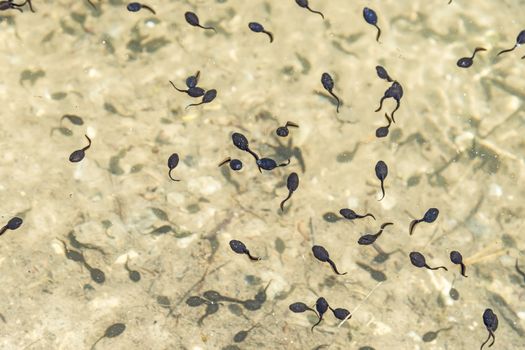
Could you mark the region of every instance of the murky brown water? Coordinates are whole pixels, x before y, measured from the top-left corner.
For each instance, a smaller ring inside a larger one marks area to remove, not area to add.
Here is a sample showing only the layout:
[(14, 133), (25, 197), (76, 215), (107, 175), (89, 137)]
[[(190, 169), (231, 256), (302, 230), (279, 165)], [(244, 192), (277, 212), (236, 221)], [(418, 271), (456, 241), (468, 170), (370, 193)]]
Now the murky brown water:
[[(497, 52), (513, 46), (520, 31), (524, 1), (392, 1), (309, 1), (311, 7), (324, 13), (325, 20), (290, 1), (159, 1), (146, 3), (158, 12), (128, 12), (124, 1), (95, 2), (96, 11), (85, 1), (33, 1), (36, 13), (5, 10), (0, 18), (0, 95), (2, 99), (0, 135), (1, 212), (3, 223), (16, 215), (24, 219), (22, 226), (1, 236), (0, 339), (1, 349), (89, 349), (114, 323), (126, 324), (121, 334), (108, 332), (95, 349), (477, 349), (488, 336), (481, 317), (486, 307), (494, 310), (499, 320), (494, 349), (525, 349), (525, 278), (515, 269), (516, 261), (525, 272), (525, 244), (523, 240), (524, 186), (525, 51), (522, 47), (496, 58)], [(384, 112), (392, 112), (395, 102), (386, 99), (381, 112), (374, 112), (389, 83), (376, 77), (375, 65), (383, 65), (405, 91), (387, 138), (375, 138), (375, 130), (386, 123)], [(309, 329), (317, 321), (313, 313), (293, 314), (287, 307), (298, 300), (312, 306), (321, 295), (333, 306), (356, 312), (340, 329), (330, 310), (313, 333)], [(199, 87), (217, 89), (218, 97), (209, 104), (185, 109), (194, 100), (170, 87), (169, 79), (183, 89), (185, 78), (200, 70)], [(232, 146), (231, 133), (243, 132), (256, 154), (292, 164), (259, 174), (252, 157)], [(89, 266), (104, 271), (104, 283), (95, 282), (84, 264), (66, 259), (64, 247), (81, 252)], [(336, 276), (328, 265), (315, 260), (310, 250), (314, 244), (324, 246), (344, 276)], [(439, 218), (432, 224), (420, 223), (411, 237), (408, 233), (409, 223), (432, 207), (440, 208)], [(333, 92), (344, 101), (339, 113), (319, 81), (325, 71), (336, 81)], [(233, 239), (242, 240), (262, 261), (253, 262), (232, 252), (227, 243)], [(416, 269), (408, 259), (410, 251), (422, 252), (431, 266), (445, 265), (450, 271)], [(380, 43), (375, 42), (376, 30), (362, 19), (364, 5), (376, 10), (382, 32)], [(282, 214), (278, 204), (287, 196), (286, 178), (293, 170), (301, 181)], [(383, 222), (392, 222), (373, 247), (356, 244), (363, 233), (376, 233)], [(217, 295), (208, 291), (239, 300), (188, 306), (189, 297)], [(373, 166), (382, 159), (389, 167), (383, 201)], [(337, 219), (339, 210), (346, 207), (376, 216), (352, 222)], [(184, 11), (195, 11), (203, 24), (215, 27), (218, 33), (189, 26), (184, 19)], [(238, 173), (216, 165), (227, 156), (243, 160), (244, 168)], [(68, 163), (70, 153), (87, 145), (86, 133), (93, 142), (81, 163)], [(463, 253), (468, 279), (448, 259), (453, 249)], [(483, 47), (468, 70), (456, 67), (456, 60), (472, 54), (475, 47)], [(264, 34), (250, 32), (247, 23), (260, 22), (276, 37), (272, 44)], [(286, 139), (275, 137), (275, 129), (290, 120), (298, 124)], [(167, 158), (176, 151), (181, 161), (171, 174), (181, 182), (168, 179)], [(128, 270), (140, 272), (140, 281), (131, 281)], [(60, 118), (66, 114), (80, 116), (80, 121)]]

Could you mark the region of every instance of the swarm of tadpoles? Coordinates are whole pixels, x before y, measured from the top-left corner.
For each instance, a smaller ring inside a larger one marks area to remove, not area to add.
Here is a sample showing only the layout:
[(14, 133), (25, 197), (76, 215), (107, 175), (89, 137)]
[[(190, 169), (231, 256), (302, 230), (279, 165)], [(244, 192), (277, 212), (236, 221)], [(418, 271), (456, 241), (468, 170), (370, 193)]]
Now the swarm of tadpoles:
[(217, 90), (215, 89), (206, 90), (198, 86), (197, 87), (200, 76), (200, 71), (196, 71), (198, 72), (194, 75), (190, 76), (185, 81), (187, 88), (186, 90), (177, 88), (171, 80), (169, 81), (173, 88), (180, 92), (187, 93), (190, 97), (197, 98), (202, 97), (202, 102), (198, 103), (189, 104), (186, 109), (192, 106), (196, 106), (212, 102), (217, 96)]
[(322, 322), (324, 314), (330, 309), (335, 317), (339, 320), (343, 321), (351, 317), (351, 313), (347, 309), (341, 308), (337, 308), (333, 309), (328, 303), (324, 296), (317, 299), (315, 306), (315, 310), (302, 302), (296, 302), (289, 305), (290, 312), (298, 313), (302, 313), (306, 311), (312, 311), (318, 317), (318, 321), (311, 327), (311, 331)]

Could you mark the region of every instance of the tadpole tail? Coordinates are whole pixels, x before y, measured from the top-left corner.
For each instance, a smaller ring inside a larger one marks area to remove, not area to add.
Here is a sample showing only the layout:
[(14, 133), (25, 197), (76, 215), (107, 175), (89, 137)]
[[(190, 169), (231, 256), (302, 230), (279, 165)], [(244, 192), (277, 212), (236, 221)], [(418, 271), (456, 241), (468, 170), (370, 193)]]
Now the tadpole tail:
[(385, 223), (383, 223), (380, 228), (381, 228), (381, 230), (385, 229), (387, 226), (394, 225), (393, 223), (389, 222)]
[(382, 196), (379, 200), (379, 201), (383, 200), (385, 196), (384, 183), (385, 182), (381, 181), (381, 186)]
[(488, 338), (484, 341), (486, 342), (483, 342), (480, 348), (480, 350), (482, 350), (485, 344), (488, 343), (488, 342), (490, 339), (492, 335), (492, 333), (490, 330), (489, 333)]
[(395, 123), (394, 114), (399, 108), (400, 106), (400, 101), (398, 100), (396, 100), (396, 106), (394, 110), (393, 110), (391, 114), (391, 118), (393, 122), (394, 123)]
[(307, 308), (306, 310), (314, 312), (314, 313), (319, 319), (319, 316), (316, 310), (312, 308), (308, 307)]
[(375, 111), (376, 112), (380, 111), (382, 108), (383, 101), (386, 100), (384, 99), (388, 97), (384, 96), (383, 96), (380, 101), (380, 105), (379, 106)]
[(280, 204), (281, 211), (284, 211), (284, 206), (285, 202), (291, 198), (292, 192), (293, 191), (289, 191), (289, 194), (288, 195)]
[(249, 259), (253, 261), (258, 261), (262, 259), (259, 257), (255, 257), (250, 254), (249, 249), (248, 251), (247, 249), (246, 254), (249, 258)]
[(461, 264), (461, 272), (462, 276), (467, 277), (468, 277), (465, 273), (465, 266), (462, 262)]
[(291, 161), (289, 158), (286, 163), (282, 163), (277, 166), (279, 167), (283, 167), (289, 165)]
[(448, 269), (446, 267), (442, 266), (435, 267), (433, 268), (427, 265), (425, 266), (431, 270), (445, 269), (443, 270), (448, 271)]
[(471, 59), (475, 59), (474, 58), (477, 52), (482, 51), (486, 51), (486, 49), (481, 47), (476, 47), (471, 57)]
[(321, 12), (313, 10), (309, 7), (306, 7), (310, 12), (318, 14), (324, 19), (324, 16)]
[(170, 169), (168, 174), (170, 179), (173, 181), (179, 182), (180, 180), (178, 179), (174, 179), (171, 175), (171, 171), (174, 169)]
[(270, 32), (263, 30), (262, 32), (268, 35), (270, 39), (270, 43), (272, 43), (274, 39), (273, 36), (274, 35)]
[(169, 81), (170, 83), (173, 87), (174, 88), (178, 91), (181, 92), (185, 92), (185, 90), (178, 89), (170, 79)]
[(199, 103), (191, 104), (185, 107), (185, 109), (187, 109), (192, 106), (198, 106), (204, 103), (205, 102), (201, 102)]
[(25, 0), (27, 1), (23, 4), (27, 4), (26, 3), (29, 5), (31, 12), (35, 13), (34, 9), (33, 9), (31, 0)]
[(505, 50), (500, 51), (497, 55), (498, 56), (504, 53), (513, 51), (517, 46), (516, 44), (513, 48)]
[(7, 231), (7, 225), (3, 227), (0, 229), (0, 236)]
[(379, 39), (381, 34), (381, 30), (377, 25), (373, 25), (377, 28), (378, 33), (377, 31), (376, 40), (378, 43), (379, 41)]
[(388, 128), (391, 126), (392, 120), (388, 115), (388, 113), (385, 113), (385, 117), (388, 123), (389, 124), (385, 127)]
[(361, 217), (363, 218), (367, 217), (371, 217), (375, 220), (376, 220), (375, 216), (373, 214), (369, 213), (368, 213), (363, 216)]
[(215, 28), (211, 27), (205, 27), (201, 25), (198, 26), (201, 28), (207, 30), (212, 30), (216, 32), (217, 32)]
[(85, 136), (85, 137), (88, 141), (88, 145), (86, 147), (82, 148), (82, 151), (85, 151), (90, 148), (90, 147), (92, 143), (91, 139), (86, 135)]
[(330, 259), (327, 260), (327, 261), (330, 265), (335, 273), (338, 275), (346, 275), (347, 273), (348, 272), (342, 273), (341, 273), (338, 271), (336, 266), (334, 262)]
[(452, 0), (449, 0), (448, 4), (449, 6), (452, 2)]
[(257, 161), (259, 160), (259, 156), (254, 152), (250, 149), (248, 148), (246, 151), (252, 155), (255, 159)]
[(142, 8), (144, 8), (148, 10), (154, 14), (155, 16), (156, 14), (156, 12), (152, 9), (154, 8), (152, 8), (147, 5), (142, 4)]
[(313, 332), (313, 330), (316, 326), (320, 324), (323, 319), (321, 315), (321, 318), (320, 316), (318, 322), (311, 327), (311, 332)]
[(103, 336), (98, 339), (97, 340), (91, 347), (90, 350), (94, 350), (97, 343), (105, 337), (106, 336)]
[(494, 345), (495, 341), (495, 337), (494, 333), (490, 330), (489, 331), (489, 336), (492, 336), (492, 340), (493, 339), (490, 345), (488, 346), (491, 347)]
[(337, 102), (337, 106), (336, 109), (337, 113), (339, 113), (340, 101), (340, 99), (331, 91), (329, 91), (330, 95), (335, 98)]
[(410, 224), (409, 229), (409, 234), (412, 235), (413, 233), (413, 231), (416, 225), (422, 221), (418, 219), (415, 219), (417, 220), (413, 220)]
[(220, 167), (225, 164), (231, 161), (231, 157), (229, 157), (227, 158), (220, 163), (219, 163), (218, 167)]

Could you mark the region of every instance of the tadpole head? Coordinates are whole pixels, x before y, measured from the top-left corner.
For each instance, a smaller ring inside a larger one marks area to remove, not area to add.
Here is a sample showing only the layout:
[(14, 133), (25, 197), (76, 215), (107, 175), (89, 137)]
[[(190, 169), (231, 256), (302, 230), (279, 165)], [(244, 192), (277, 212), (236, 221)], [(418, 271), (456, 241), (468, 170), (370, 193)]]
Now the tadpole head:
[(516, 41), (517, 45), (520, 45), (525, 44), (525, 29), (521, 31), (518, 35)]
[(176, 153), (171, 154), (170, 157), (169, 156), (167, 164), (169, 169), (173, 169), (176, 168), (179, 162), (179, 155)]
[(327, 250), (323, 247), (318, 245), (314, 245), (312, 248), (312, 251), (315, 258), (322, 262), (327, 262), (329, 259), (329, 254)]
[(290, 312), (291, 311), (295, 313), (302, 313), (310, 309), (305, 303), (301, 302), (296, 302), (289, 305)]
[(215, 89), (211, 89), (205, 92), (207, 93), (204, 94), (202, 102), (205, 103), (209, 103), (213, 101), (216, 98), (217, 94), (217, 90)]
[(297, 173), (293, 172), (288, 176), (287, 181), (287, 187), (290, 192), (295, 192), (293, 191), (297, 190), (299, 183), (299, 178)]
[(425, 257), (420, 253), (418, 252), (411, 252), (409, 255), (411, 262), (414, 266), (419, 267), (417, 268), (425, 267), (426, 263)]
[(234, 146), (241, 150), (246, 151), (250, 148), (249, 147), (248, 139), (242, 134), (236, 132), (232, 134), (232, 139)]
[(423, 221), (427, 223), (431, 223), (435, 221), (437, 218), (439, 214), (439, 210), (436, 208), (429, 208), (424, 215), (423, 220)]
[(483, 316), (483, 320), (484, 324), (489, 331), (495, 332), (498, 326), (498, 319), (496, 315), (493, 311), (492, 309), (488, 308), (484, 311)]
[(255, 22), (250, 22), (248, 25), (249, 29), (252, 31), (257, 33), (262, 32), (264, 31), (264, 27), (259, 23)]
[(8, 222), (6, 226), (9, 230), (15, 230), (19, 228), (22, 225), (23, 221), (21, 218), (17, 217), (12, 217)]
[(199, 20), (196, 14), (188, 11), (188, 12), (185, 13), (185, 18), (188, 23), (193, 26), (198, 26), (199, 24)]
[(327, 301), (324, 297), (321, 297), (317, 299), (316, 304), (316, 309), (320, 316), (321, 319), (322, 317), (322, 315), (328, 310), (329, 306), (328, 302)]
[(377, 24), (377, 19), (378, 21), (377, 15), (375, 11), (367, 7), (366, 6), (363, 10), (363, 16), (365, 20), (368, 24), (375, 25)]
[(451, 252), (450, 253), (450, 260), (455, 264), (461, 264), (463, 262), (462, 259), (462, 255), (457, 251), (453, 251)]
[(388, 173), (388, 168), (385, 162), (381, 160), (376, 163), (375, 170), (376, 175), (379, 180), (383, 180), (387, 177)]
[(334, 86), (334, 82), (330, 74), (325, 72), (326, 73), (323, 73), (321, 78), (321, 82), (324, 88), (328, 91), (329, 91), (333, 90)]
[(240, 241), (236, 240), (231, 240), (229, 243), (230, 246), (233, 251), (238, 254), (245, 254), (247, 253), (247, 249), (245, 245), (245, 244)]

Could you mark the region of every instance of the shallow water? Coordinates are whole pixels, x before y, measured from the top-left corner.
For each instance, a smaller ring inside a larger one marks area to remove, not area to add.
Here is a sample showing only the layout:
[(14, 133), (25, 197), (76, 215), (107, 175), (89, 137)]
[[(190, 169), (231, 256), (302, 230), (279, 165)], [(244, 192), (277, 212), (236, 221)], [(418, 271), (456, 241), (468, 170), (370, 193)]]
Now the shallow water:
[[(0, 19), (2, 123), (0, 130), (1, 215), (4, 222), (17, 215), (25, 220), (20, 228), (1, 235), (0, 342), (1, 349), (89, 349), (113, 323), (126, 324), (123, 334), (102, 338), (95, 349), (237, 349), (414, 349), (477, 349), (488, 335), (481, 316), (488, 307), (500, 318), (493, 349), (525, 349), (525, 278), (515, 269), (516, 261), (525, 272), (525, 244), (521, 236), (523, 225), (525, 84), (523, 47), (497, 57), (499, 51), (512, 47), (525, 24), (519, 20), (524, 1), (485, 1), (361, 2), (310, 0), (310, 7), (325, 14), (325, 20), (290, 1), (197, 1), (147, 2), (157, 13), (127, 11), (125, 1), (95, 2), (96, 11), (86, 1), (34, 1), (35, 12), (3, 11)], [(379, 140), (374, 133), (396, 105), (390, 98), (377, 113), (380, 98), (390, 84), (376, 77), (376, 66), (381, 64), (405, 91), (388, 136)], [(287, 307), (298, 300), (312, 306), (321, 295), (333, 306), (356, 312), (341, 328), (329, 310), (313, 333), (314, 314), (293, 314)], [(198, 100), (173, 90), (169, 80), (183, 89), (185, 78), (200, 70), (199, 86), (218, 89), (218, 97), (209, 104), (184, 109)], [(231, 133), (242, 132), (256, 153), (291, 165), (260, 174), (251, 156), (232, 146)], [(215, 313), (203, 318), (207, 306), (189, 307), (187, 299), (212, 290), (230, 298), (260, 301), (252, 304), (221, 301)], [(86, 267), (65, 257), (64, 245), (82, 253), (89, 266), (104, 271), (104, 283), (95, 283)], [(314, 244), (324, 246), (344, 276), (335, 275), (329, 265), (315, 260), (310, 250)], [(449, 271), (416, 269), (407, 256), (412, 251), (422, 252), (431, 266), (445, 265)], [(433, 206), (441, 210), (436, 222), (418, 224), (413, 236), (408, 233), (409, 224)], [(334, 77), (334, 93), (344, 101), (339, 111), (319, 81), (324, 71)], [(380, 43), (375, 41), (376, 30), (361, 18), (364, 5), (376, 10), (382, 32)], [(376, 233), (383, 222), (392, 222), (373, 247), (356, 244), (361, 234)], [(383, 201), (373, 166), (382, 159), (389, 167)], [(279, 203), (287, 196), (286, 178), (293, 170), (301, 182), (281, 213)], [(241, 239), (261, 262), (231, 252), (228, 241)], [(215, 27), (218, 33), (189, 26), (184, 19), (184, 11), (195, 11), (203, 24)], [(338, 219), (341, 207), (376, 216), (352, 222)], [(241, 158), (245, 166), (239, 173), (218, 165), (225, 157)], [(86, 134), (93, 141), (82, 162), (69, 163), (70, 153), (87, 145)], [(257, 20), (276, 37), (272, 44), (264, 34), (250, 32), (247, 23)], [(468, 70), (456, 67), (457, 59), (470, 56), (476, 47), (483, 47)], [(448, 258), (451, 250), (462, 252), (468, 278)], [(285, 139), (276, 137), (274, 130), (290, 120), (298, 124)], [(181, 161), (169, 180), (167, 159), (175, 151)], [(127, 267), (142, 274), (138, 283), (129, 279)], [(251, 329), (243, 342), (233, 340), (239, 331)], [(62, 115), (81, 116), (83, 125), (74, 124)], [(434, 340), (429, 332), (443, 329)]]

